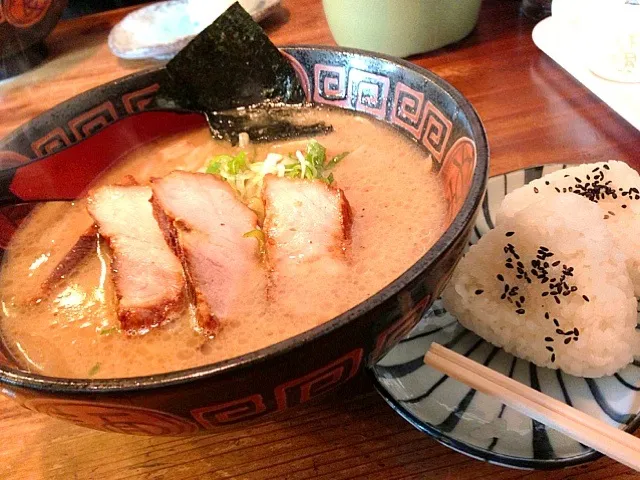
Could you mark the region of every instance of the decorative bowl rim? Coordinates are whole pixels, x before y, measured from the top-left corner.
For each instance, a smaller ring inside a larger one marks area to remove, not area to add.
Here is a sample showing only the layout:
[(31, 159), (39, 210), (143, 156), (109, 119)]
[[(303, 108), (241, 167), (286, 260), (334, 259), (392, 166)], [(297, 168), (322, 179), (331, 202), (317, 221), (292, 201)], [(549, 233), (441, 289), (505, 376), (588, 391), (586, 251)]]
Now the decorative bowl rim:
[[(431, 71), (399, 58), (359, 49), (311, 45), (286, 45), (279, 47), (289, 53), (296, 51), (316, 51), (365, 57), (377, 61), (381, 60), (406, 69), (428, 79), (453, 100), (468, 119), (476, 146), (476, 163), (469, 191), (465, 200), (451, 223), (429, 250), (398, 277), (374, 294), (340, 315), (320, 325), (277, 343), (230, 359), (192, 368), (144, 376), (102, 379), (83, 379), (51, 377), (0, 365), (0, 382), (13, 386), (53, 393), (77, 393), (110, 394), (163, 388), (195, 381), (225, 373), (244, 370), (300, 347), (317, 338), (337, 330), (396, 295), (446, 253), (450, 245), (462, 235), (467, 225), (473, 221), (474, 215), (482, 200), (488, 176), (489, 150), (486, 132), (478, 114), (469, 101), (453, 86)], [(80, 94), (79, 96), (113, 83), (150, 74), (165, 69), (161, 67), (141, 71), (96, 87)], [(22, 131), (33, 119), (17, 128)], [(66, 101), (73, 102), (77, 96)]]

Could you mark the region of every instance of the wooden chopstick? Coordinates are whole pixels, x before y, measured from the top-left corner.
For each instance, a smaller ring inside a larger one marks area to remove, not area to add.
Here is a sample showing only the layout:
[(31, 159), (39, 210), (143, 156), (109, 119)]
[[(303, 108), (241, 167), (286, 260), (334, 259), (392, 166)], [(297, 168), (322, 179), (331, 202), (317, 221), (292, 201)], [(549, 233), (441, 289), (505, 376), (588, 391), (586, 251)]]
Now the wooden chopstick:
[(497, 398), (506, 405), (578, 441), (635, 470), (640, 471), (640, 439), (531, 388), (434, 342), (425, 356), (425, 363), (445, 374), (462, 382), (479, 391)]

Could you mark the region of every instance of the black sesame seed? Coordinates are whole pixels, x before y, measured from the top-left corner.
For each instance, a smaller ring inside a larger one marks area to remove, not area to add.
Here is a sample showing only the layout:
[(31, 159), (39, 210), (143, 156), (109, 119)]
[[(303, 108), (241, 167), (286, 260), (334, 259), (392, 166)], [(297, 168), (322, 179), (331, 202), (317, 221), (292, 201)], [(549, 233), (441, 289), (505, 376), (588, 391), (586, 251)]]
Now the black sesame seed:
[(545, 297), (549, 295), (549, 292), (543, 292), (542, 295), (542, 297)]
[(552, 265), (553, 267), (557, 267), (561, 262), (559, 261), (555, 261), (557, 262), (553, 262)]
[(502, 274), (498, 274), (497, 277), (498, 280), (500, 281), (504, 281), (504, 278)]
[(515, 304), (518, 308), (521, 308), (522, 306), (520, 302), (518, 301), (516, 301)]
[(606, 164), (604, 164), (603, 167), (604, 169), (609, 170), (610, 170), (610, 167)]
[(564, 333), (564, 331), (562, 329), (558, 328), (556, 330), (557, 335), (558, 334), (563, 335)]
[(511, 231), (507, 232), (506, 232), (505, 236), (508, 237), (509, 237), (513, 236), (515, 232)]
[(567, 338), (564, 340), (564, 344), (566, 345), (570, 343), (571, 342), (571, 338)]
[(553, 321), (555, 325), (555, 326), (559, 327), (559, 321), (556, 319), (553, 320)]
[(560, 304), (561, 302), (558, 296), (554, 296), (554, 300), (555, 300), (557, 304)]
[(547, 312), (545, 312), (545, 319), (549, 319), (550, 317), (549, 313)]
[(561, 190), (557, 187), (555, 187), (555, 190), (559, 193), (561, 193)]
[(575, 336), (579, 336), (579, 331), (577, 327), (574, 327), (574, 328), (573, 332)]
[(627, 205), (626, 204), (622, 204), (621, 207), (621, 208), (626, 209), (627, 207)]
[(477, 289), (476, 291), (475, 289), (475, 293), (476, 295), (480, 295), (485, 291), (481, 289)]
[(536, 187), (533, 188), (535, 194), (539, 193), (539, 189)]
[(520, 300), (521, 303), (525, 303), (525, 298), (524, 296), (520, 296), (519, 300)]
[(525, 313), (525, 309), (519, 308), (520, 309), (516, 310), (516, 313), (519, 314), (523, 314)]
[(589, 302), (590, 301), (588, 296), (584, 295), (582, 295), (582, 298), (587, 302)]
[(545, 337), (545, 341), (548, 342), (552, 342), (554, 341), (552, 337)]
[(550, 182), (549, 181), (545, 181), (545, 185), (550, 185)]
[(609, 219), (609, 215), (604, 215), (604, 217), (602, 218), (606, 219), (604, 220)]
[(553, 347), (547, 346), (546, 348), (549, 352), (553, 352), (554, 351)]
[(554, 354), (552, 354), (551, 358), (551, 362), (554, 363), (556, 358), (555, 352)]
[(615, 213), (611, 211), (608, 211), (609, 214), (613, 216), (615, 216)]
[(576, 177), (574, 177), (577, 183), (582, 183), (582, 180), (580, 178)]

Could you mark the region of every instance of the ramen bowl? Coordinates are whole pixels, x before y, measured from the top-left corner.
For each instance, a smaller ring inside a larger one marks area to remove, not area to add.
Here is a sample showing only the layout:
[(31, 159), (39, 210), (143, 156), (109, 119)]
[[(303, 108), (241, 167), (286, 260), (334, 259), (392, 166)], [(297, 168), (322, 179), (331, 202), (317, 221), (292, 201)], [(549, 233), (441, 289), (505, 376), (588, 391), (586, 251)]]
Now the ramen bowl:
[[(285, 412), (344, 384), (377, 361), (413, 327), (440, 292), (465, 248), (485, 190), (488, 167), (488, 148), (485, 133), (477, 113), (460, 93), (433, 73), (400, 60), (355, 50), (300, 46), (282, 49), (296, 70), (310, 102), (364, 113), (388, 124), (419, 146), (441, 180), (447, 209), (447, 227), (429, 251), (385, 288), (336, 318), (292, 338), (236, 358), (191, 369), (141, 377), (105, 379), (69, 379), (48, 377), (23, 370), (7, 355), (0, 356), (0, 391), (29, 409), (87, 427), (114, 432), (149, 435), (188, 435), (259, 421), (272, 414)], [(132, 75), (81, 94), (39, 116), (0, 141), (0, 200), (6, 203), (81, 196), (91, 182), (125, 152), (154, 138), (206, 125), (202, 115), (163, 110), (155, 98), (167, 72), (162, 68)], [(0, 238), (6, 245), (25, 208), (20, 206), (5, 206), (1, 211)]]

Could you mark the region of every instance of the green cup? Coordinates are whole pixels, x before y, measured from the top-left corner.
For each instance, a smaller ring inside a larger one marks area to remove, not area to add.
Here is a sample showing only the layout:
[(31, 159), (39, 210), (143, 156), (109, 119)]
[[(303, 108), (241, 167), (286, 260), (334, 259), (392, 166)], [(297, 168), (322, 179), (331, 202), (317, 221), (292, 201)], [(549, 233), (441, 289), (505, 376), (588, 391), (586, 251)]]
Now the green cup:
[(477, 21), (482, 0), (323, 0), (324, 12), (335, 41), (341, 46), (352, 47), (402, 57), (433, 50), (462, 39), (472, 31)]

